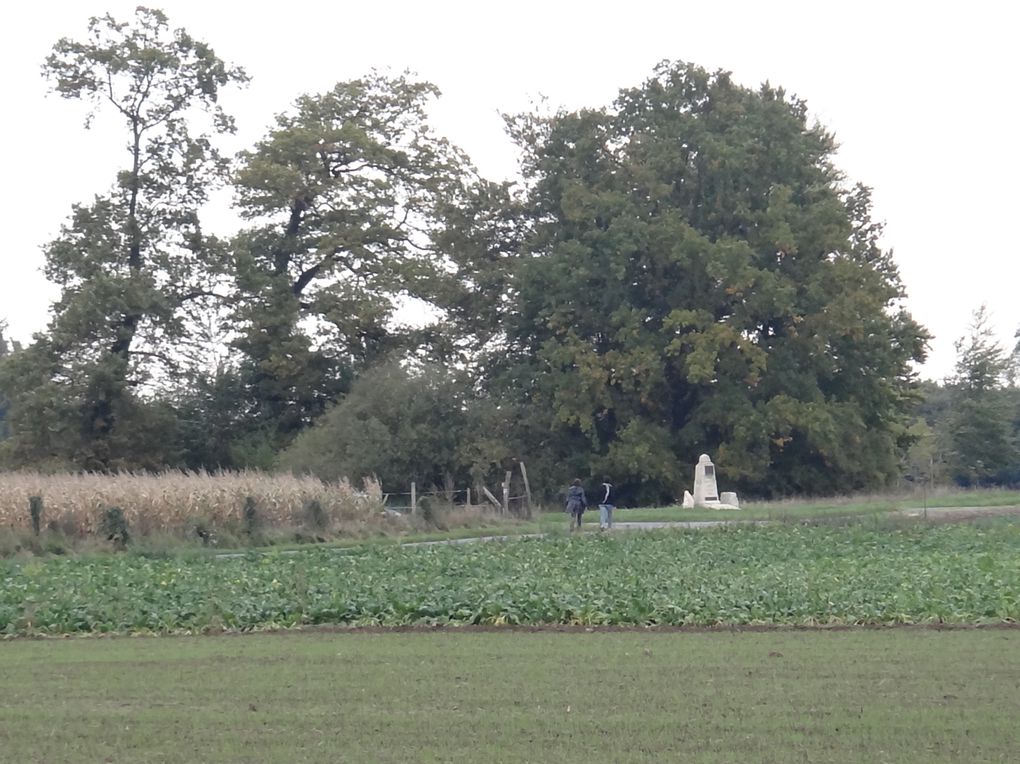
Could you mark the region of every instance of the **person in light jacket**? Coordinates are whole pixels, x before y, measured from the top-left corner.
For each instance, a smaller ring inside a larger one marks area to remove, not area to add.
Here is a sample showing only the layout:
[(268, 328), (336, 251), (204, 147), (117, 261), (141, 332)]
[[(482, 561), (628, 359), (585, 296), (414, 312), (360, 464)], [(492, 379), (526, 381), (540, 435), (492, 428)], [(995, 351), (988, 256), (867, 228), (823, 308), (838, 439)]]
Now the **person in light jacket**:
[(598, 490), (598, 504), (600, 516), (600, 530), (607, 530), (612, 528), (613, 520), (613, 511), (615, 508), (615, 490), (608, 476), (604, 476), (603, 482)]
[(587, 507), (587, 499), (583, 488), (580, 479), (575, 479), (569, 487), (567, 493), (566, 511), (570, 516), (570, 522), (569, 526), (572, 531), (581, 527), (583, 513)]

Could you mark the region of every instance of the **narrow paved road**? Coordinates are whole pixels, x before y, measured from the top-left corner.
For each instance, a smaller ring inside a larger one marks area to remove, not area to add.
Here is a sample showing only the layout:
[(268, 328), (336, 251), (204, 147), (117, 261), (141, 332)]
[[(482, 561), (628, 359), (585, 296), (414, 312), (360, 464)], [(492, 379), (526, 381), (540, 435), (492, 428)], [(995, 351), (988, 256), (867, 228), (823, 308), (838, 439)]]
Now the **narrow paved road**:
[(758, 525), (769, 524), (769, 520), (745, 520), (733, 519), (731, 520), (687, 521), (644, 521), (634, 522), (626, 521), (613, 523), (613, 530), (647, 530), (668, 528), (691, 529), (701, 529), (717, 527), (727, 525)]

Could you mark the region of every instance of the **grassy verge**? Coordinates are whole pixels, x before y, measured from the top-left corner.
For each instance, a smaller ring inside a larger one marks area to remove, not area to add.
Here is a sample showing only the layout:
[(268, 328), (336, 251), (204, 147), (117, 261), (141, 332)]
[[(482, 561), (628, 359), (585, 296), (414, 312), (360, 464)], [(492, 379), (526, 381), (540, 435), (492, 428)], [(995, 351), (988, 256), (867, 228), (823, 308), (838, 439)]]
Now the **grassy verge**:
[[(439, 508), (431, 525), (420, 516), (399, 518), (370, 528), (356, 526), (321, 537), (300, 528), (265, 528), (253, 537), (238, 533), (218, 533), (215, 544), (205, 545), (193, 534), (152, 533), (134, 538), (129, 547), (138, 554), (155, 557), (178, 556), (196, 557), (252, 551), (291, 551), (316, 547), (353, 548), (507, 535), (565, 532), (568, 520), (562, 510), (536, 511), (534, 519), (525, 520), (493, 514), (485, 508)], [(617, 508), (614, 522), (759, 521), (796, 522), (810, 520), (879, 516), (906, 509), (927, 507), (992, 507), (1020, 505), (1020, 492), (999, 490), (950, 491), (942, 489), (926, 496), (894, 494), (746, 503), (741, 510), (686, 509), (676, 506), (657, 508)], [(112, 545), (97, 536), (80, 537), (46, 530), (39, 537), (22, 528), (0, 528), (0, 559), (21, 556), (84, 555), (107, 554)], [(590, 529), (598, 526), (598, 510), (585, 513), (585, 526)]]
[(857, 630), (840, 632), (700, 633), (317, 633), (216, 638), (26, 641), (0, 645), (0, 674), (5, 678), (0, 711), (3, 759), (11, 762), (157, 761), (167, 764), (191, 762), (476, 762), (480, 761), (631, 762), (679, 761), (712, 764), (738, 762), (986, 762), (1015, 760), (1020, 699), (1020, 631)]
[[(892, 512), (898, 507), (891, 500), (848, 504), (751, 504), (740, 510), (686, 509), (682, 507), (619, 509), (614, 512), (614, 522), (663, 522), (718, 521), (740, 522), (765, 520), (776, 521), (791, 521), (841, 517), (852, 517), (876, 515)], [(598, 525), (598, 509), (585, 515), (586, 522)]]
[[(495, 514), (483, 507), (439, 507), (430, 521), (421, 516), (397, 516), (371, 526), (353, 525), (315, 533), (299, 527), (265, 527), (252, 534), (219, 532), (212, 537), (212, 543), (206, 543), (191, 530), (176, 532), (154, 532), (132, 535), (127, 548), (138, 555), (154, 557), (181, 556), (196, 557), (252, 551), (289, 551), (319, 547), (348, 548), (439, 540), (452, 540), (492, 535), (517, 535), (545, 531), (546, 527), (537, 521), (527, 521)], [(99, 535), (82, 535), (47, 529), (36, 535), (26, 528), (0, 528), (0, 558), (43, 556), (95, 556), (113, 552), (113, 545)]]
[[(280, 543), (269, 546), (259, 546), (191, 549), (192, 556), (216, 557), (231, 554), (290, 552), (321, 548), (337, 550), (356, 550), (474, 539), (492, 537), (509, 539), (535, 534), (556, 533), (561, 524), (544, 522), (540, 519), (532, 520), (495, 517), (476, 526), (439, 530), (410, 530), (397, 535), (379, 535), (368, 538), (355, 538), (330, 541), (318, 544), (298, 543)], [(148, 550), (143, 547), (135, 551), (144, 556), (175, 556), (174, 550), (168, 550), (165, 554), (159, 549)], [(567, 527), (563, 524), (564, 533)]]
[[(787, 522), (817, 519), (866, 517), (925, 506), (950, 508), (1020, 506), (1020, 492), (994, 489), (955, 490), (939, 489), (929, 494), (882, 494), (764, 502), (747, 502), (741, 510), (686, 509), (680, 506), (652, 508), (618, 508), (614, 514), (614, 522), (757, 521), (764, 520)], [(502, 518), (497, 515), (482, 515), (472, 526), (448, 530), (412, 531), (400, 535), (380, 536), (369, 539), (350, 539), (334, 542), (333, 546), (352, 547), (366, 543), (379, 544), (470, 538), (492, 535), (544, 533), (567, 529), (567, 518), (563, 510), (554, 509), (546, 511), (537, 511), (533, 520)], [(597, 526), (599, 521), (598, 508), (594, 507), (583, 515), (585, 526)], [(272, 548), (300, 548), (307, 545), (283, 543)]]
[[(795, 499), (766, 502), (746, 501), (741, 510), (686, 509), (680, 506), (653, 508), (618, 509), (614, 515), (615, 521), (650, 522), (698, 521), (709, 520), (766, 520), (787, 521), (877, 515), (905, 509), (928, 507), (956, 508), (961, 507), (995, 507), (1020, 505), (1020, 492), (994, 489), (954, 490), (941, 488), (929, 493), (915, 492), (903, 494), (881, 494), (808, 499)], [(586, 514), (586, 521), (597, 523), (598, 515), (597, 510)]]

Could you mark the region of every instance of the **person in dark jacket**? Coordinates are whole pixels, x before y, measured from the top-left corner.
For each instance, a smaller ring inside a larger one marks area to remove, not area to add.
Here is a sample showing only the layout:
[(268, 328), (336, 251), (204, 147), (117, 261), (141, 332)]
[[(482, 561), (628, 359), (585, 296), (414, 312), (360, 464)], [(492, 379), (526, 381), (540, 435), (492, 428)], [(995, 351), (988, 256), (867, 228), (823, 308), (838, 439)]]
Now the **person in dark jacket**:
[(570, 516), (570, 530), (581, 527), (583, 513), (587, 507), (587, 499), (583, 488), (580, 479), (575, 479), (568, 489), (567, 494), (566, 510)]
[(608, 476), (605, 476), (597, 494), (598, 504), (600, 516), (600, 530), (607, 530), (612, 528), (613, 516), (613, 511), (615, 508), (615, 490)]

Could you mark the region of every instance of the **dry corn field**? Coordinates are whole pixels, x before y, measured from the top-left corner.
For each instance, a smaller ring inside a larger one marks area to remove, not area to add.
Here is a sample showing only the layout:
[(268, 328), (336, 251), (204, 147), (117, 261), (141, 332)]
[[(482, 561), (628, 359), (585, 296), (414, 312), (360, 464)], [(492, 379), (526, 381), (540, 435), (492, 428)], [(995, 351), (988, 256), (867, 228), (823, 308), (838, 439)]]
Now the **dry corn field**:
[(317, 523), (324, 531), (341, 532), (349, 528), (364, 530), (383, 522), (380, 486), (369, 482), (363, 492), (355, 489), (347, 482), (325, 483), (313, 477), (246, 472), (224, 473), (101, 474), (87, 473), (50, 475), (31, 472), (0, 473), (0, 528), (31, 528), (29, 497), (40, 496), (43, 500), (42, 525), (70, 535), (86, 536), (95, 532), (103, 512), (110, 507), (120, 507), (133, 533), (143, 535), (155, 532), (192, 533), (198, 523), (210, 529), (238, 528), (243, 524), (246, 497), (254, 499), (257, 522), (269, 528), (286, 528), (307, 524), (310, 504), (318, 501)]

